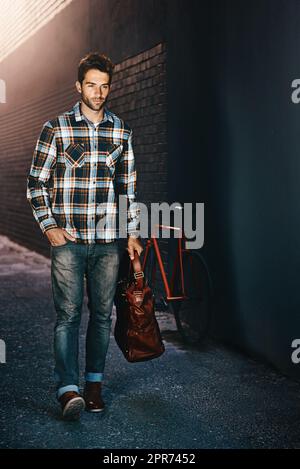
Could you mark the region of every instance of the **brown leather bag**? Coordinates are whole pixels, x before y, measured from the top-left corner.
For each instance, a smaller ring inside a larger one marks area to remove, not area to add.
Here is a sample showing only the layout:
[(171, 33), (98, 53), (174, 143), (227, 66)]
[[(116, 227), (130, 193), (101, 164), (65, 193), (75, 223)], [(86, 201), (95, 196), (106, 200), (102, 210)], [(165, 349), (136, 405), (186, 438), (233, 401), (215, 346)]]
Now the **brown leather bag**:
[[(130, 362), (135, 362), (144, 361), (159, 357), (165, 350), (157, 321), (155, 315), (155, 303), (152, 291), (145, 281), (139, 257), (135, 250), (135, 257), (131, 262), (127, 252), (124, 261), (128, 263), (127, 275), (119, 275), (114, 301), (116, 306), (116, 311), (117, 317), (114, 332), (115, 339), (126, 359)], [(133, 267), (133, 276), (131, 273), (131, 267)]]

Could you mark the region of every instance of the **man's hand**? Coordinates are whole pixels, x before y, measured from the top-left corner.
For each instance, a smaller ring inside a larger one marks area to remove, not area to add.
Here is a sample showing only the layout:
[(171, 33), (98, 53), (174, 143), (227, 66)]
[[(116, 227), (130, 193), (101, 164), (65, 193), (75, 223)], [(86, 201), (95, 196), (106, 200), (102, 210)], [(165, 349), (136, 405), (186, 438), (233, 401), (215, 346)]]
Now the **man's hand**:
[(49, 241), (52, 246), (59, 246), (65, 244), (66, 244), (66, 238), (71, 240), (72, 241), (76, 241), (76, 238), (73, 237), (63, 229), (61, 228), (51, 228), (45, 233)]
[(129, 254), (130, 259), (133, 260), (134, 258), (134, 251), (137, 251), (138, 255), (140, 256), (140, 255), (143, 250), (143, 246), (140, 240), (137, 238), (130, 236), (128, 238), (127, 244), (127, 248), (126, 248)]

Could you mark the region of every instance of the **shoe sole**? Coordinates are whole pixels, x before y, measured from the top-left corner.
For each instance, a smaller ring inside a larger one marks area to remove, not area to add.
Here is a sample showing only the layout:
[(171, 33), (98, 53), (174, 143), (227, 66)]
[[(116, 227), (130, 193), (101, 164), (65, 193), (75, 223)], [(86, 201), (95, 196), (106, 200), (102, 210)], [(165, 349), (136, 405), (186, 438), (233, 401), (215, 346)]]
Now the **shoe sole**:
[(87, 407), (84, 409), (88, 412), (97, 413), (104, 411), (104, 408), (98, 409), (90, 409)]
[(67, 420), (78, 420), (80, 416), (81, 411), (83, 411), (85, 407), (85, 403), (82, 397), (76, 397), (72, 399), (66, 404), (66, 405), (63, 411), (63, 418)]

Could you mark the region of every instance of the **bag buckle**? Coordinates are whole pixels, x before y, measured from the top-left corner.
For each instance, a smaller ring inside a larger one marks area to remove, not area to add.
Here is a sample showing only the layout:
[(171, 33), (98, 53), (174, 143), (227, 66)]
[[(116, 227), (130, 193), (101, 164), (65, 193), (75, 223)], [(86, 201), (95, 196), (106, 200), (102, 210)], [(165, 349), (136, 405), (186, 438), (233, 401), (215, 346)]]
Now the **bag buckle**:
[(136, 279), (140, 278), (144, 278), (144, 272), (142, 271), (138, 272), (134, 272), (134, 278)]
[(139, 290), (134, 290), (133, 293), (135, 296), (142, 296), (143, 295), (143, 291)]

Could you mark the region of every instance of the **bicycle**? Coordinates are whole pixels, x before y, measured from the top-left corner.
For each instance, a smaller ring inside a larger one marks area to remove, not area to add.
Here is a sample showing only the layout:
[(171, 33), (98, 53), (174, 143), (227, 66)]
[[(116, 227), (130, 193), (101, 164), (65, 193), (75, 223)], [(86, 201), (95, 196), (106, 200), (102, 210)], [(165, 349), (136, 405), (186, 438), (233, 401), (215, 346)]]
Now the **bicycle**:
[[(190, 344), (199, 344), (206, 336), (209, 329), (211, 317), (212, 295), (212, 283), (207, 265), (202, 255), (199, 251), (186, 249), (186, 239), (180, 228), (166, 225), (155, 225), (155, 228), (174, 230), (180, 230), (178, 241), (177, 250), (169, 282), (164, 267), (160, 249), (154, 232), (147, 241), (143, 255), (142, 268), (146, 281), (152, 290), (155, 298), (155, 308), (159, 311), (166, 311), (169, 309), (174, 315), (177, 328), (184, 342)], [(162, 296), (159, 302), (156, 280), (156, 267), (158, 265), (163, 283), (165, 296)]]

